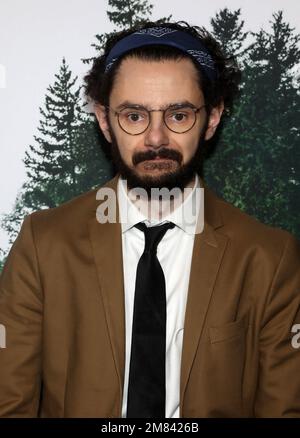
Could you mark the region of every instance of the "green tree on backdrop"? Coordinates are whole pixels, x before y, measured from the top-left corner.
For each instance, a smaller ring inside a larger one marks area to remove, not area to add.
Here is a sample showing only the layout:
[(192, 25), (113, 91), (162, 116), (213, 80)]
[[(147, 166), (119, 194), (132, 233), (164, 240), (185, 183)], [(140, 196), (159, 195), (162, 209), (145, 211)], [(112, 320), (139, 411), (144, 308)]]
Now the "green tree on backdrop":
[(247, 46), (245, 49), (245, 41), (249, 33), (250, 32), (245, 31), (244, 28), (245, 22), (241, 18), (241, 9), (231, 11), (227, 8), (225, 8), (217, 12), (215, 17), (211, 19), (212, 32), (214, 36), (221, 45), (223, 50), (226, 55), (236, 55), (241, 61), (241, 57), (247, 49)]
[(144, 21), (152, 14), (153, 6), (146, 0), (108, 0), (108, 6), (112, 8), (106, 12), (111, 23), (113, 23), (117, 27), (121, 29), (126, 27), (130, 27)]
[[(27, 179), (18, 193), (13, 210), (2, 219), (2, 226), (7, 232), (10, 238), (10, 244), (14, 240), (20, 228), (21, 223), (25, 215), (39, 209), (55, 207), (107, 180), (110, 171), (108, 163), (104, 160), (102, 151), (96, 142), (91, 141), (95, 135), (94, 126), (82, 109), (80, 98), (81, 87), (76, 86), (77, 77), (72, 78), (72, 74), (64, 58), (53, 85), (48, 86), (48, 93), (45, 98), (44, 108), (40, 108), (41, 119), (38, 129), (39, 135), (34, 136), (35, 144), (29, 146), (29, 150), (25, 152), (24, 164), (26, 169)], [(100, 166), (96, 163), (103, 162)]]
[[(299, 37), (283, 18), (282, 10), (273, 14), (270, 31), (261, 30), (256, 33), (252, 33), (253, 41), (244, 51), (241, 61), (243, 68), (243, 81), (241, 97), (235, 108), (234, 117), (225, 126), (221, 140), (216, 152), (207, 163), (206, 170), (207, 178), (221, 196), (266, 223), (284, 228), (300, 236), (299, 204), (300, 194), (299, 167), (300, 163), (299, 146), (299, 114), (300, 108), (299, 83), (294, 78), (300, 62)], [(231, 19), (227, 26), (232, 26)], [(226, 30), (226, 22), (222, 26)]]

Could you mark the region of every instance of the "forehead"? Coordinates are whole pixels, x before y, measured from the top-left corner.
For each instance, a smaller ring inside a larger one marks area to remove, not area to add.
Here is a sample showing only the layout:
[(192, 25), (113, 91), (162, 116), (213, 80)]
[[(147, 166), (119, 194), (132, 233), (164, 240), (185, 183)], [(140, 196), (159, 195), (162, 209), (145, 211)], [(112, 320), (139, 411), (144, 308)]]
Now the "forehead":
[(116, 105), (121, 101), (126, 99), (133, 102), (157, 105), (167, 104), (170, 101), (177, 101), (189, 100), (193, 103), (197, 104), (202, 102), (204, 98), (201, 90), (199, 87), (196, 68), (190, 59), (155, 61), (143, 60), (133, 57), (128, 57), (122, 61), (118, 70), (114, 83), (110, 97), (110, 105)]

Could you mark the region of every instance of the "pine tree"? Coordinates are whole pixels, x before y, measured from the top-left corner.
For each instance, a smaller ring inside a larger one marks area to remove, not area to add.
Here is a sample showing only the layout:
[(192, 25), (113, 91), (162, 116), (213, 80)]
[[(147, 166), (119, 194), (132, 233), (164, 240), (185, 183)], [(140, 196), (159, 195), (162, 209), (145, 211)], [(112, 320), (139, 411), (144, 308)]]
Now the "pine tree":
[(234, 116), (226, 128), (218, 151), (209, 164), (210, 177), (217, 186), (223, 197), (266, 223), (284, 228), (300, 237), (300, 222), (298, 217), (300, 196), (299, 169), (300, 162), (299, 147), (299, 115), (300, 107), (299, 84), (294, 78), (300, 60), (299, 37), (284, 19), (280, 11), (273, 14), (271, 31), (262, 30), (252, 34), (254, 41), (244, 60), (242, 96), (236, 108)]
[[(240, 208), (245, 208), (246, 204), (242, 201), (238, 186), (236, 191), (233, 185), (232, 171), (234, 172), (233, 165), (237, 155), (243, 153), (242, 149), (244, 145), (240, 144), (239, 139), (236, 135), (235, 125), (236, 121), (239, 117), (239, 102), (236, 102), (231, 118), (228, 121), (227, 114), (223, 113), (221, 131), (218, 138), (214, 137), (211, 142), (217, 146), (211, 158), (205, 162), (204, 169), (205, 178), (218, 194), (231, 201)], [(215, 17), (211, 19), (212, 34), (220, 44), (222, 49), (227, 56), (235, 56), (241, 69), (243, 68), (243, 63), (249, 47), (246, 43), (246, 39), (249, 33), (244, 30), (244, 22), (241, 18), (241, 9), (231, 11), (226, 7), (217, 13)]]
[(108, 0), (108, 4), (112, 9), (110, 12), (108, 9), (107, 14), (109, 19), (112, 23), (118, 27), (122, 28), (136, 25), (138, 23), (145, 21), (145, 18), (151, 15), (153, 7), (153, 5), (149, 4), (148, 0)]
[[(299, 71), (300, 55), (299, 43), (300, 37), (290, 25), (283, 20), (283, 11), (273, 14), (270, 33), (261, 29), (256, 35), (256, 43), (250, 53), (246, 75), (247, 80), (246, 85), (251, 104), (255, 110), (255, 114), (258, 132), (256, 145), (253, 149), (263, 165), (263, 174), (257, 174), (257, 181), (261, 187), (258, 193), (258, 201), (253, 208), (253, 212), (258, 215), (262, 213), (262, 219), (270, 218), (271, 223), (288, 229), (300, 237), (300, 221), (299, 217), (300, 199), (300, 153), (299, 146), (300, 128), (299, 124), (300, 108), (299, 82), (294, 81), (295, 71)], [(265, 198), (272, 211), (271, 217), (263, 210)]]
[(22, 186), (17, 196), (12, 212), (2, 216), (1, 227), (6, 231), (10, 238), (9, 242), (12, 243), (19, 232), (20, 226), (26, 214), (36, 210), (54, 207), (105, 182), (111, 173), (109, 166), (98, 143), (96, 133), (92, 131), (91, 124), (89, 117), (81, 108), (80, 101), (80, 95), (81, 87), (76, 87), (77, 77), (73, 78), (71, 72), (64, 59), (54, 83), (47, 88), (48, 92), (45, 98), (45, 108), (40, 108), (41, 118), (38, 129), (39, 135), (34, 137), (36, 144), (29, 146), (29, 151), (25, 152), (24, 164), (26, 168), (27, 180)]
[(38, 128), (39, 136), (34, 136), (37, 145), (29, 145), (30, 150), (25, 152), (25, 157), (24, 161), (29, 181), (25, 199), (27, 206), (36, 209), (47, 207), (54, 207), (78, 194), (77, 175), (80, 163), (76, 160), (76, 152), (79, 128), (83, 123), (83, 115), (80, 106), (80, 88), (74, 89), (77, 77), (73, 78), (64, 58), (58, 74), (55, 75), (56, 79), (54, 85), (50, 85), (47, 89), (49, 93), (45, 96), (45, 109), (40, 108), (41, 120)]
[(91, 129), (89, 116), (82, 110), (80, 96), (81, 87), (76, 87), (77, 76), (73, 80), (70, 71), (64, 59), (59, 73), (53, 86), (48, 87), (49, 94), (45, 97), (45, 109), (40, 109), (42, 117), (38, 130), (40, 135), (34, 137), (38, 146), (30, 146), (30, 152), (26, 151), (24, 161), (29, 180), (24, 198), (26, 207), (32, 208), (33, 210), (56, 206), (104, 182), (108, 175), (108, 167), (100, 147), (97, 142), (95, 134)]
[(241, 20), (241, 8), (234, 11), (230, 11), (227, 7), (218, 12), (215, 17), (211, 19), (212, 33), (216, 39), (220, 44), (225, 54), (229, 55), (233, 55), (241, 57), (243, 54), (245, 49), (244, 47), (245, 41), (249, 33), (244, 31), (244, 20)]

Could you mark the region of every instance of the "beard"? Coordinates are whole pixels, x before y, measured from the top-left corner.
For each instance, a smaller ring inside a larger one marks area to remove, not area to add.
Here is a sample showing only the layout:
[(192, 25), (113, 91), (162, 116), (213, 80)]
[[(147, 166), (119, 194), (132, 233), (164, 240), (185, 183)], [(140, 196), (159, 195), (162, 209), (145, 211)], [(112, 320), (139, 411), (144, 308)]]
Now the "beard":
[[(201, 174), (204, 158), (203, 152), (205, 143), (205, 134), (208, 124), (208, 119), (200, 134), (197, 149), (195, 153), (186, 164), (181, 164), (183, 159), (182, 154), (176, 150), (162, 147), (155, 151), (153, 149), (143, 152), (138, 152), (133, 155), (132, 160), (133, 166), (147, 160), (147, 168), (153, 168), (165, 169), (160, 175), (139, 175), (132, 167), (128, 166), (121, 156), (117, 140), (114, 132), (110, 123), (109, 124), (111, 137), (112, 141), (110, 146), (112, 163), (116, 172), (120, 174), (123, 179), (127, 181), (127, 186), (129, 190), (137, 188), (142, 188), (146, 191), (148, 196), (151, 196), (151, 189), (155, 188), (159, 189), (166, 188), (170, 190), (177, 188), (182, 191), (193, 179), (196, 173)], [(168, 159), (176, 161), (178, 164), (174, 170), (174, 166), (167, 161), (161, 162), (154, 161), (156, 157)]]

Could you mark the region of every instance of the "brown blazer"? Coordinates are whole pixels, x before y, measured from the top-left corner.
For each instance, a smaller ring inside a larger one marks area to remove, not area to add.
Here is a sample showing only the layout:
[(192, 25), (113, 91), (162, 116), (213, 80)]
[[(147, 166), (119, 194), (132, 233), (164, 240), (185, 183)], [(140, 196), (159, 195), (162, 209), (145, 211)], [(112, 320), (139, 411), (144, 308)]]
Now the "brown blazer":
[[(55, 208), (34, 212), (25, 218), (20, 232), (11, 249), (0, 280), (0, 323), (6, 327), (7, 346), (0, 350), (0, 417), (121, 417), (125, 351), (125, 326), (121, 229), (119, 222), (102, 224), (96, 221), (95, 211), (99, 204), (95, 189)], [(264, 225), (218, 197), (204, 183), (205, 224), (203, 232), (195, 236), (184, 331), (180, 387), (180, 417), (300, 417), (300, 349), (292, 346), (292, 325), (300, 323), (300, 243), (288, 232)], [(116, 190), (117, 176), (105, 185)]]

